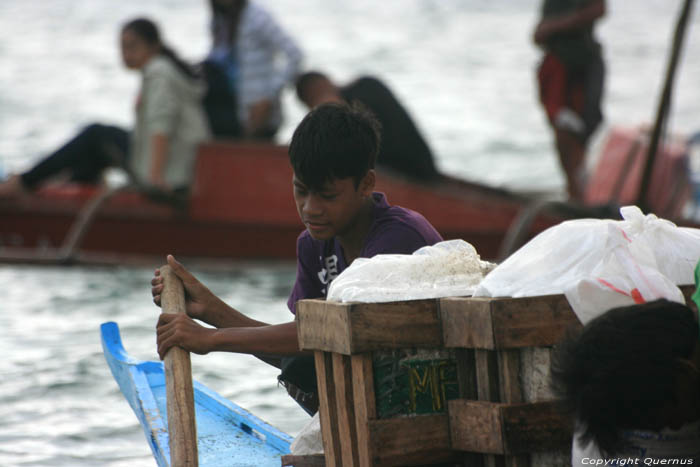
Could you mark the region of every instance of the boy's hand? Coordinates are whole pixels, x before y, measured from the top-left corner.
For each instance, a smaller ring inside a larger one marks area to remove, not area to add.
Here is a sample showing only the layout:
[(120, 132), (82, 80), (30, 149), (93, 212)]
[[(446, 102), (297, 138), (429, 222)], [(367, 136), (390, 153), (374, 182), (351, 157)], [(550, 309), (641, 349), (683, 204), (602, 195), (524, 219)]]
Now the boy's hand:
[(169, 349), (175, 346), (181, 347), (185, 350), (199, 354), (205, 354), (210, 351), (211, 335), (217, 330), (204, 327), (195, 322), (192, 318), (182, 313), (164, 313), (160, 315), (157, 325), (157, 347), (159, 356), (162, 361)]
[[(172, 272), (181, 279), (185, 291), (186, 309), (187, 315), (193, 318), (208, 322), (205, 318), (206, 313), (210, 306), (216, 299), (212, 292), (198, 280), (180, 263), (172, 256), (172, 255), (168, 255), (167, 260)], [(161, 304), (161, 296), (163, 289), (163, 279), (160, 274), (160, 270), (156, 269), (151, 283), (152, 287), (151, 291), (154, 303), (159, 307)]]

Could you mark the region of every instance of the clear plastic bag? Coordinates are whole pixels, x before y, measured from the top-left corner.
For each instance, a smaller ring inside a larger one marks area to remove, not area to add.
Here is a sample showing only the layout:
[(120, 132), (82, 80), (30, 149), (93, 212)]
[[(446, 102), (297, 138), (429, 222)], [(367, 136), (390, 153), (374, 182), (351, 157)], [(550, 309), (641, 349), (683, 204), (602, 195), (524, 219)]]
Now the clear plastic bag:
[(331, 301), (384, 302), (471, 295), (475, 287), (495, 265), (481, 260), (473, 246), (462, 240), (451, 240), (422, 248), (410, 255), (386, 254), (368, 258), (358, 258), (331, 283), (327, 298)]

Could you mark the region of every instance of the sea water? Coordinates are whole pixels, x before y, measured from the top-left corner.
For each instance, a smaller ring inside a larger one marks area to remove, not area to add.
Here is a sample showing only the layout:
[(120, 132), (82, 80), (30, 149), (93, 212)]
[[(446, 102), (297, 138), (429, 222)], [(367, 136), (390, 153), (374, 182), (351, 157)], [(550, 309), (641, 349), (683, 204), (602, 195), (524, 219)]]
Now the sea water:
[[(562, 191), (563, 182), (546, 123), (537, 100), (535, 70), (541, 53), (530, 41), (540, 7), (531, 0), (353, 0), (260, 0), (298, 41), (305, 54), (305, 67), (324, 70), (341, 83), (366, 73), (382, 78), (411, 112), (435, 152), (440, 169), (455, 176), (519, 190)], [(158, 310), (150, 300), (151, 267), (44, 267), (0, 265), (0, 466), (151, 466), (155, 465), (134, 414), (118, 391), (101, 354), (98, 324), (108, 320), (119, 322), (127, 350), (141, 359), (156, 359), (154, 331)], [(1, 0), (0, 5), (0, 164), (6, 173), (24, 170), (83, 126), (94, 121), (130, 126), (139, 76), (122, 68), (117, 47), (119, 24), (137, 15), (157, 19), (168, 42), (187, 59), (201, 60), (209, 46), (207, 0)], [(679, 3), (665, 0), (609, 0), (607, 17), (599, 24), (598, 35), (604, 46), (608, 75), (603, 109), (607, 120), (592, 143), (591, 162), (610, 125), (634, 126), (653, 122)], [(276, 383), (276, 372), (249, 355), (216, 354), (193, 357), (193, 376), (290, 434), (295, 434), (308, 418)], [(206, 284), (231, 304), (263, 321), (282, 322), (290, 318), (285, 301), (295, 275), (293, 263), (240, 263), (218, 271), (193, 268)], [(696, 7), (690, 22), (675, 88), (670, 130), (688, 135), (700, 129), (700, 13)], [(286, 117), (278, 142), (287, 142), (304, 111), (289, 89), (283, 95)]]

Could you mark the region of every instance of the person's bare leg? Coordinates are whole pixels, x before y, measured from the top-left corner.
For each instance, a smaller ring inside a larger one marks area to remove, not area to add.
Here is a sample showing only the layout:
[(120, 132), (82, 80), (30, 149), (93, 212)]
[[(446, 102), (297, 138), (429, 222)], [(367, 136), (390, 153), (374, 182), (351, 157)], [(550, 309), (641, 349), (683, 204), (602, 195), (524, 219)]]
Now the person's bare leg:
[(579, 138), (573, 132), (562, 129), (555, 129), (556, 146), (562, 168), (565, 174), (567, 182), (567, 189), (570, 199), (574, 201), (582, 201), (584, 189), (583, 184), (583, 173), (586, 148)]
[(5, 181), (0, 183), (0, 199), (5, 198), (13, 198), (22, 194), (26, 191), (23, 186), (19, 175), (12, 175)]

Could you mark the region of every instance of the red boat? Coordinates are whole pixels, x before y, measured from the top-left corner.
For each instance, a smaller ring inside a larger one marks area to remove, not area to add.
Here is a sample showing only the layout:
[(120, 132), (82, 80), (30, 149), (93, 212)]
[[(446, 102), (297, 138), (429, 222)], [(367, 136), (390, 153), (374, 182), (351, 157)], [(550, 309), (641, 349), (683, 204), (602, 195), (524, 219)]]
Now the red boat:
[[(177, 207), (153, 200), (138, 192), (125, 190), (96, 202), (101, 188), (91, 186), (65, 185), (44, 188), (36, 193), (19, 199), (0, 201), (0, 258), (9, 261), (55, 262), (125, 262), (162, 260), (168, 252), (182, 257), (225, 260), (238, 259), (294, 259), (297, 235), (303, 230), (292, 197), (292, 177), (286, 147), (263, 144), (215, 143), (203, 145), (199, 152), (193, 189), (186, 206)], [(596, 215), (595, 211), (560, 203), (538, 203), (527, 197), (445, 176), (429, 184), (410, 181), (394, 173), (379, 171), (377, 189), (386, 193), (390, 203), (410, 208), (422, 213), (446, 239), (461, 238), (475, 246), (483, 259), (496, 259), (538, 232), (567, 218)], [(637, 182), (629, 177), (620, 185), (621, 176), (608, 177), (614, 169), (624, 173), (625, 167), (640, 166), (643, 145), (635, 139), (638, 134), (613, 132), (599, 165), (599, 174), (589, 186), (588, 198), (594, 205), (618, 200), (626, 202), (635, 193), (626, 187)], [(686, 185), (680, 192), (687, 193)]]

